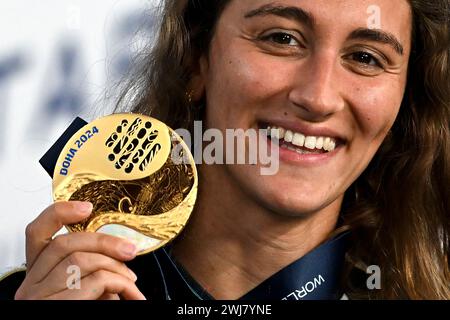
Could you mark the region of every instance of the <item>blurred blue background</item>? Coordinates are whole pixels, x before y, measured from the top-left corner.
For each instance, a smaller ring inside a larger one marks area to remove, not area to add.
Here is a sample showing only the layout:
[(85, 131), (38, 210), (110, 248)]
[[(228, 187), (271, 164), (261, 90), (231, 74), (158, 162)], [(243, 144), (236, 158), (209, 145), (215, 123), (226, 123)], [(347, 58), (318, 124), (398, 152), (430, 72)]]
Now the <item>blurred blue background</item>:
[(0, 4), (0, 195), (1, 204), (0, 225), (0, 273), (25, 262), (25, 243), (24, 228), (46, 207), (52, 203), (51, 180), (37, 162), (75, 117), (80, 116), (89, 121), (111, 112), (118, 94), (117, 86), (128, 70), (133, 56), (146, 43), (150, 42), (154, 34), (156, 0), (105, 0), (99, 1), (77, 0), (46, 0), (42, 1), (22, 0), (2, 0)]

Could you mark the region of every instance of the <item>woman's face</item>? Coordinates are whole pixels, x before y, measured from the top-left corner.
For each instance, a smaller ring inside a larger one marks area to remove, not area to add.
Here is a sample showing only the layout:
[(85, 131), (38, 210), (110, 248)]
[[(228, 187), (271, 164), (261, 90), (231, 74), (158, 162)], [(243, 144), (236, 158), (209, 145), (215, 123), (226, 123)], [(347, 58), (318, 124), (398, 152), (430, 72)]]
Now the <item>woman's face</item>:
[[(206, 127), (223, 130), (236, 128), (249, 129), (273, 128), (271, 136), (279, 136), (280, 152), (279, 170), (276, 175), (262, 176), (259, 165), (233, 165), (219, 166), (233, 181), (234, 185), (268, 208), (283, 215), (298, 215), (314, 213), (327, 207), (339, 206), (344, 193), (368, 165), (393, 124), (399, 111), (405, 88), (410, 50), (412, 17), (408, 0), (375, 0), (232, 0), (221, 15), (207, 57), (202, 58), (200, 76), (207, 98)], [(263, 143), (271, 143), (270, 138)]]

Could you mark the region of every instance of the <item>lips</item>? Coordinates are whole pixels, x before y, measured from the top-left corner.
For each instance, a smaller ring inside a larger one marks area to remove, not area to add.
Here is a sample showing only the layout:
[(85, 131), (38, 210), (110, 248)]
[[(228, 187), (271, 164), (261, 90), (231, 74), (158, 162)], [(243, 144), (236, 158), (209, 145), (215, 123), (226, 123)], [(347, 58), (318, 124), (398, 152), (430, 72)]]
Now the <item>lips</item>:
[(326, 127), (322, 124), (306, 124), (298, 119), (293, 120), (269, 118), (262, 118), (257, 123), (258, 129), (264, 130), (269, 138), (268, 143), (276, 143), (279, 147), (279, 154), (281, 160), (303, 166), (312, 166), (323, 165), (336, 156), (348, 140), (346, 135), (330, 127)]
[(305, 151), (311, 150), (312, 151), (318, 151), (331, 152), (335, 150), (337, 144), (337, 140), (335, 138), (326, 136), (308, 136), (300, 132), (294, 132), (288, 129), (280, 127), (274, 127), (268, 126), (267, 130), (269, 135), (272, 139), (276, 139), (285, 143), (280, 145), (287, 145), (292, 144), (293, 148)]
[(306, 123), (299, 119), (294, 119), (290, 120), (281, 118), (271, 118), (273, 119), (265, 118), (267, 119), (262, 118), (258, 120), (258, 125), (260, 129), (267, 129), (268, 127), (275, 128), (281, 128), (292, 131), (294, 133), (300, 133), (305, 136), (325, 137), (329, 137), (335, 139), (337, 144), (341, 144), (345, 143), (348, 139), (347, 135), (340, 129), (335, 129), (330, 126), (325, 126), (324, 124), (314, 123)]

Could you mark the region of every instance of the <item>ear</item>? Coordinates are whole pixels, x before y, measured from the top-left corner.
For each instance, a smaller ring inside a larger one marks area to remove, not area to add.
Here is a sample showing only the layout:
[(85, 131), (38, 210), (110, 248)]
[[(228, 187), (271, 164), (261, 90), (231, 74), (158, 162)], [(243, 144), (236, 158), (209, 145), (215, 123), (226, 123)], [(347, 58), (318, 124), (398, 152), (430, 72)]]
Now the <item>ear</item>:
[(206, 85), (207, 81), (206, 80), (208, 72), (209, 66), (208, 60), (206, 56), (202, 55), (199, 60), (195, 72), (193, 72), (192, 77), (188, 85), (188, 93), (190, 93), (193, 101), (198, 102), (204, 97), (206, 89)]

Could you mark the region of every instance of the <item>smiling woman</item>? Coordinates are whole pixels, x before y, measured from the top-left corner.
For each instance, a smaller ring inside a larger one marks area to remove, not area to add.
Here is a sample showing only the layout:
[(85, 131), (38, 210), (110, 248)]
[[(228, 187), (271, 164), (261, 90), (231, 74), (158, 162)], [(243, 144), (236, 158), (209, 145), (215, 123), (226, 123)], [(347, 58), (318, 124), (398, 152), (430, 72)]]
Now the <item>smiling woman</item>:
[[(248, 166), (202, 166), (201, 195), (196, 213), (184, 236), (174, 246), (174, 256), (209, 293), (216, 297), (236, 298), (291, 262), (314, 248), (329, 236), (351, 229), (351, 244), (346, 256), (346, 271), (342, 275), (345, 291), (352, 297), (449, 299), (449, 189), (449, 106), (450, 102), (449, 53), (449, 2), (445, 0), (423, 1), (261, 1), (200, 1), (166, 2), (161, 31), (162, 38), (145, 64), (140, 98), (133, 111), (154, 114), (175, 127), (191, 127), (193, 120), (204, 120), (208, 128), (255, 128), (270, 126), (281, 141), (279, 173), (275, 176), (265, 177), (257, 174), (259, 168)], [(369, 290), (364, 279), (362, 287), (351, 283), (357, 269), (365, 270), (369, 265), (379, 265), (381, 272), (381, 290)], [(380, 24), (376, 28), (368, 27), (368, 8), (374, 5), (380, 10)], [(185, 92), (191, 92), (194, 102), (187, 101)], [(326, 150), (332, 140), (336, 149)]]
[[(247, 1), (227, 0), (167, 0), (163, 3), (161, 27), (158, 40), (130, 82), (117, 108), (154, 116), (172, 127), (193, 130), (195, 120), (203, 121), (204, 129), (265, 129), (269, 134), (258, 141), (279, 150), (279, 171), (274, 175), (261, 175), (261, 165), (199, 165), (199, 196), (191, 220), (181, 236), (168, 246), (150, 255), (137, 258), (127, 265), (138, 274), (138, 281), (118, 262), (132, 260), (136, 252), (117, 252), (118, 240), (94, 235), (71, 235), (54, 240), (49, 237), (59, 225), (79, 221), (90, 209), (67, 203), (51, 207), (28, 227), (28, 272), (15, 298), (59, 298), (70, 299), (127, 298), (178, 299), (337, 299), (344, 293), (351, 298), (412, 299), (450, 299), (449, 232), (450, 133), (449, 0), (339, 0), (251, 0)], [(82, 285), (88, 288), (95, 285), (103, 290), (66, 290), (61, 284), (64, 278), (64, 266), (75, 260), (82, 268)], [(372, 25), (368, 9), (375, 6), (380, 14), (377, 26)], [(380, 271), (368, 279), (367, 270)]]

